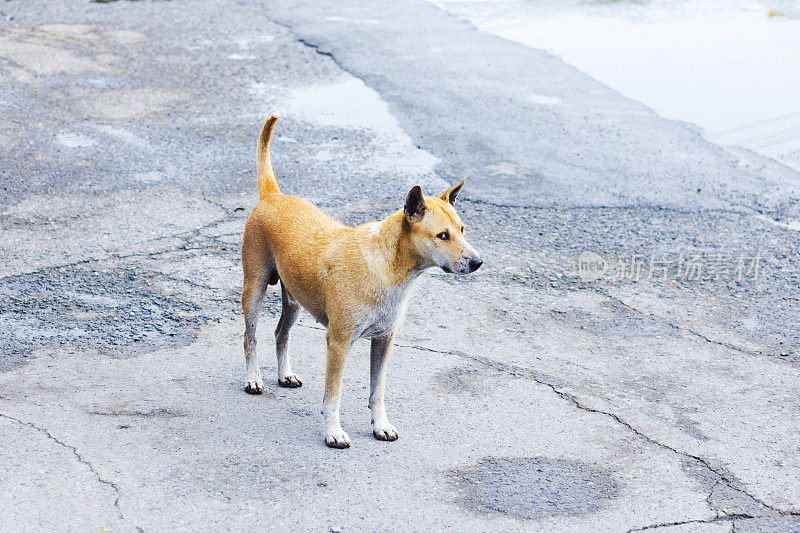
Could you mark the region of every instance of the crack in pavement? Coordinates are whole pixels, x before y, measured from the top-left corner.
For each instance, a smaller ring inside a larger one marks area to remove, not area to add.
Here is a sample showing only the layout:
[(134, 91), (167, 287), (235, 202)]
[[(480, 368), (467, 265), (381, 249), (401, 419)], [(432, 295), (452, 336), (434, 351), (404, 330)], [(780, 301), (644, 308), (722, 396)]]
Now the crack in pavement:
[(708, 460), (696, 455), (687, 452), (683, 452), (667, 444), (660, 442), (637, 429), (633, 425), (614, 413), (590, 407), (582, 403), (578, 397), (559, 388), (548, 376), (520, 366), (493, 360), (486, 357), (471, 355), (463, 352), (439, 350), (422, 346), (396, 343), (394, 346), (455, 356), (472, 361), (516, 377), (525, 377), (551, 389), (559, 397), (573, 404), (577, 409), (587, 412), (602, 415), (611, 419), (636, 435), (647, 443), (668, 451), (683, 458), (691, 460), (718, 478), (709, 490), (709, 494), (706, 500), (717, 515), (711, 519), (677, 522), (673, 524), (646, 526), (640, 529), (633, 529), (629, 532), (685, 523), (714, 522), (745, 518), (755, 518), (756, 516), (745, 514), (722, 514), (709, 503), (714, 489), (720, 482), (724, 483), (732, 490), (742, 493), (765, 510), (760, 516), (765, 516), (776, 513), (782, 516), (800, 516), (800, 511), (780, 509), (768, 504), (749, 493), (741, 487), (742, 483), (731, 476), (723, 472), (717, 467), (712, 466)]
[(687, 327), (674, 323), (662, 316), (645, 312), (625, 302), (621, 299), (610, 294), (606, 291), (601, 289), (594, 289), (595, 293), (615, 302), (626, 309), (644, 317), (655, 319), (677, 331), (686, 332), (708, 343), (732, 350), (746, 356), (761, 355), (769, 355), (756, 352), (748, 351), (733, 344), (722, 341), (715, 340), (699, 332)]
[[(201, 324), (214, 320), (216, 315), (226, 315), (226, 307), (234, 307), (237, 294), (230, 287), (228, 270), (223, 270), (218, 274), (192, 268), (194, 257), (223, 257), (233, 262), (234, 246), (211, 235), (237, 215), (228, 213), (191, 230), (176, 230), (171, 234), (176, 238), (143, 247), (137, 244), (112, 256), (88, 258), (45, 266), (31, 272), (0, 277), (7, 305), (2, 307), (0, 322), (19, 332), (0, 343), (0, 351), (8, 350), (11, 358), (2, 360), (0, 369), (23, 363), (35, 348), (42, 346), (94, 346), (107, 356), (123, 350), (130, 355), (136, 355), (166, 346), (174, 346), (194, 340)], [(167, 266), (176, 263), (190, 265), (189, 269), (179, 266), (177, 273)], [(39, 293), (41, 286), (47, 289)]]
[(715, 514), (715, 518), (719, 518), (720, 514), (719, 510), (711, 501), (712, 495), (713, 497), (714, 490), (720, 482), (720, 479), (716, 479), (712, 484), (708, 491), (708, 493), (705, 499), (706, 503), (710, 509), (714, 510)]
[[(671, 321), (665, 317), (654, 313), (649, 313), (639, 309), (617, 297), (610, 294), (607, 290), (600, 288), (593, 288), (588, 290), (633, 313), (646, 318), (652, 319), (679, 332), (685, 332), (704, 341), (736, 352), (748, 356), (760, 356), (777, 358), (776, 355), (756, 350), (750, 351), (735, 344), (714, 339), (689, 327), (681, 325)], [(525, 285), (530, 282), (536, 280), (536, 275), (530, 275), (519, 273), (500, 273), (495, 276), (500, 282), (515, 283)], [(585, 288), (574, 289), (562, 288), (567, 292), (582, 292)], [(470, 282), (470, 280), (464, 280), (460, 282)], [(484, 278), (489, 277), (485, 273)]]
[[(175, 252), (187, 251), (195, 249), (204, 249), (200, 247), (194, 248), (189, 246), (193, 239), (200, 236), (201, 230), (212, 228), (220, 224), (235, 220), (236, 216), (230, 212), (223, 216), (200, 226), (168, 235), (164, 235), (122, 247), (115, 251), (109, 251), (96, 257), (91, 257), (70, 262), (53, 264), (31, 271), (7, 274), (0, 277), (0, 281), (10, 278), (48, 272), (53, 270), (103, 262), (114, 259), (127, 259), (137, 257), (150, 257)], [(183, 243), (156, 250), (131, 252), (124, 255), (118, 252), (124, 249), (156, 242), (169, 239), (181, 239)], [(213, 241), (218, 241), (218, 236), (203, 236)]]
[(720, 517), (704, 520), (692, 520), (663, 523), (653, 524), (628, 530), (626, 533), (630, 533), (653, 530), (663, 528), (692, 524), (709, 524), (730, 521), (732, 526), (735, 522), (735, 518), (754, 518), (748, 515), (739, 516), (737, 515), (729, 515), (729, 517)]
[[(333, 63), (343, 71), (351, 76), (360, 80), (366, 84), (364, 80), (353, 72), (345, 67), (334, 55), (332, 52), (326, 51), (321, 49), (320, 45), (313, 43), (302, 37), (296, 37), (295, 41), (306, 47), (310, 48), (319, 55), (330, 58)], [(281, 23), (276, 23), (285, 28), (294, 36), (294, 33), (291, 26)]]
[(93, 475), (97, 478), (98, 482), (111, 487), (115, 494), (114, 506), (120, 519), (125, 520), (120, 506), (121, 491), (118, 485), (114, 482), (103, 478), (90, 462), (85, 459), (77, 450), (74, 446), (67, 444), (54, 436), (45, 428), (38, 426), (31, 422), (27, 422), (12, 416), (0, 412), (0, 417), (13, 421), (19, 424), (33, 429), (43, 434), (49, 439), (58, 444), (62, 447), (72, 452), (78, 462), (86, 466)]

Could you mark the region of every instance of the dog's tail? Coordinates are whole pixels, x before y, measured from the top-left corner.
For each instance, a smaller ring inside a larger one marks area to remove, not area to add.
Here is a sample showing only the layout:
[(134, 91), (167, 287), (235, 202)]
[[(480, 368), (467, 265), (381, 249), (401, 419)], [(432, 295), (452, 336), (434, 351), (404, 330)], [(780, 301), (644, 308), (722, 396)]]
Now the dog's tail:
[(258, 161), (258, 182), (259, 196), (262, 200), (269, 194), (279, 193), (280, 191), (272, 168), (269, 150), (269, 146), (271, 135), (274, 125), (280, 116), (273, 114), (266, 121), (259, 136), (257, 153)]

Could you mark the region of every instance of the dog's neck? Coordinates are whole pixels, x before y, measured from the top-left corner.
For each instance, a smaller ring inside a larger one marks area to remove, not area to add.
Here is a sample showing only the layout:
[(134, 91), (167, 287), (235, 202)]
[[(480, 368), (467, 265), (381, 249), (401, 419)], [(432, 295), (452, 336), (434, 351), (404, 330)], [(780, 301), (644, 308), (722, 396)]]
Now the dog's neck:
[(390, 287), (397, 287), (412, 281), (430, 265), (424, 264), (419, 256), (411, 247), (410, 228), (403, 210), (399, 210), (380, 222), (378, 237), (381, 259), (385, 266), (385, 275)]

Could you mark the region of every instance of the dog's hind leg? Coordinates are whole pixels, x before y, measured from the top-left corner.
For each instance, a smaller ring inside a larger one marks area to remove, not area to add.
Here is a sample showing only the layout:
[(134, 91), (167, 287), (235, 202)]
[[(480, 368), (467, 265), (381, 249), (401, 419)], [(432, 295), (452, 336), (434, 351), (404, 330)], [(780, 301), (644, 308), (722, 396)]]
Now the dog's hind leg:
[(246, 362), (246, 378), (245, 391), (251, 394), (261, 394), (263, 390), (263, 380), (261, 374), (257, 351), (256, 329), (267, 285), (268, 276), (262, 275), (254, 279), (245, 281), (242, 299), (242, 305), (245, 324), (244, 347)]
[(300, 313), (301, 307), (292, 297), (282, 282), (281, 284), (282, 300), (282, 313), (277, 327), (275, 332), (276, 338), (276, 348), (278, 368), (278, 382), (280, 386), (292, 388), (300, 387), (303, 384), (296, 374), (293, 373), (290, 358), (288, 352), (289, 331), (296, 321)]
[(268, 285), (275, 276), (276, 272), (271, 257), (266, 250), (263, 242), (252, 230), (249, 223), (246, 227), (242, 251), (242, 261), (244, 276), (242, 299), (242, 306), (245, 324), (244, 347), (246, 362), (246, 376), (245, 391), (251, 394), (261, 394), (263, 390), (263, 381), (259, 364), (257, 350), (256, 329), (265, 293)]

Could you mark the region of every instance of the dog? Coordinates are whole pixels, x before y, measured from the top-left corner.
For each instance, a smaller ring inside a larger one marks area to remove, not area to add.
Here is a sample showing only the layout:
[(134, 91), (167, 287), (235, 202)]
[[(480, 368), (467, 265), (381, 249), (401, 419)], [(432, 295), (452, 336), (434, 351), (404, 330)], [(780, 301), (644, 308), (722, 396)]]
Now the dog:
[(437, 197), (423, 195), (420, 186), (414, 186), (407, 195), (404, 206), (382, 221), (349, 227), (327, 216), (306, 200), (281, 193), (271, 165), (269, 143), (278, 115), (271, 115), (265, 123), (258, 140), (258, 180), (259, 200), (246, 222), (242, 246), (243, 285), (242, 304), (245, 325), (246, 393), (261, 394), (264, 387), (256, 350), (256, 328), (266, 288), (281, 282), (282, 313), (275, 331), (279, 386), (300, 387), (302, 383), (292, 369), (288, 349), (289, 332), (303, 307), (327, 329), (327, 360), (323, 407), (325, 444), (333, 448), (349, 448), (350, 439), (341, 426), (339, 412), (342, 376), (346, 357), (353, 342), (362, 338), (371, 338), (370, 391), (371, 427), (375, 439), (395, 441), (399, 434), (387, 417), (384, 404), (385, 376), (395, 330), (404, 316), (409, 290), (422, 272), (430, 267), (438, 267), (448, 273), (469, 274), (483, 264), (477, 252), (464, 238), (464, 226), (453, 206), (466, 180), (461, 181)]

